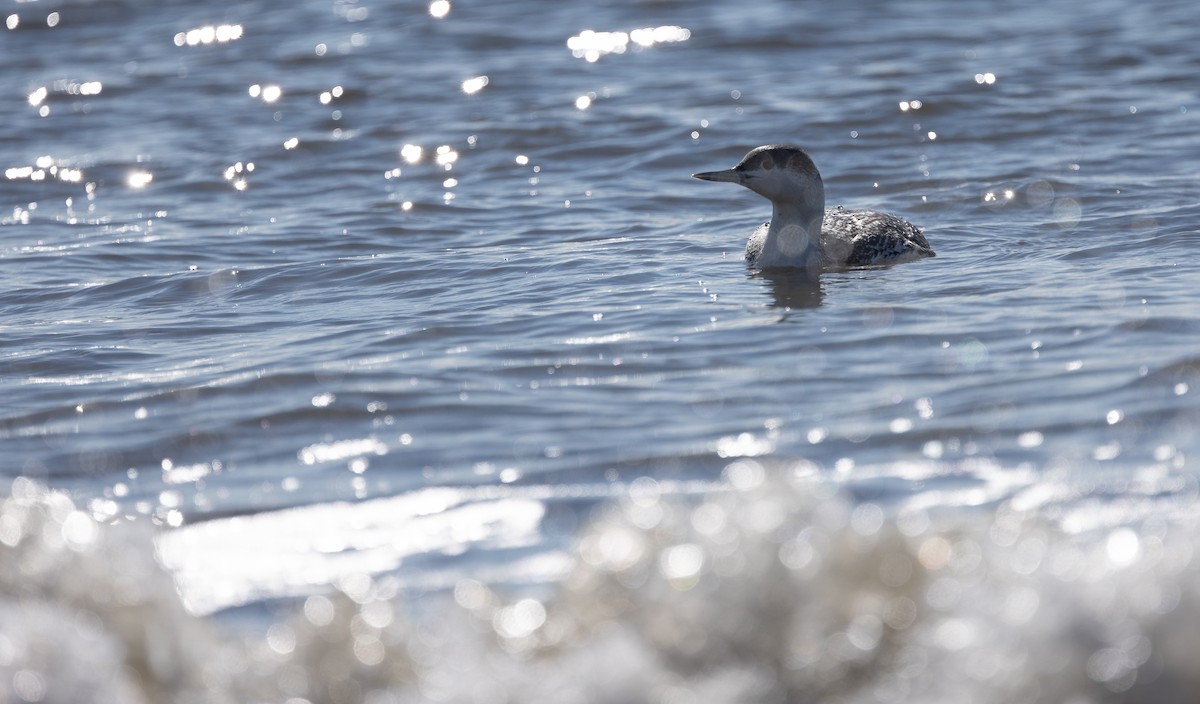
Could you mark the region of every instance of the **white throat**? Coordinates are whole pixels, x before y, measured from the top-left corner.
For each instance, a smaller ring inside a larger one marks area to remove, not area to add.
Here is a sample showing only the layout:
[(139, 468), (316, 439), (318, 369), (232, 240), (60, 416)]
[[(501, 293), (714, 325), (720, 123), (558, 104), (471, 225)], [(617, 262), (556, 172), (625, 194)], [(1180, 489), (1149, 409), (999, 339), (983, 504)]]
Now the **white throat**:
[(823, 196), (817, 204), (812, 197), (799, 201), (772, 201), (772, 215), (761, 253), (754, 264), (762, 268), (781, 267), (795, 267), (815, 269), (824, 266), (824, 260), (821, 234), (824, 211)]

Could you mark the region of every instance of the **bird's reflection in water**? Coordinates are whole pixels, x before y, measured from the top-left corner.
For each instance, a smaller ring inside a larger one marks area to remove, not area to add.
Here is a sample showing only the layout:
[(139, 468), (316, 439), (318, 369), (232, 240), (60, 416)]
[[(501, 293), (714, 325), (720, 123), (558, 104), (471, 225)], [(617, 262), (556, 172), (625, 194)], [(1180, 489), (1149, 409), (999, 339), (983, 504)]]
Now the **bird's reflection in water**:
[(774, 300), (773, 307), (793, 309), (815, 308), (821, 305), (823, 296), (820, 278), (816, 273), (802, 270), (787, 270), (785, 271), (760, 271), (752, 276), (769, 284)]

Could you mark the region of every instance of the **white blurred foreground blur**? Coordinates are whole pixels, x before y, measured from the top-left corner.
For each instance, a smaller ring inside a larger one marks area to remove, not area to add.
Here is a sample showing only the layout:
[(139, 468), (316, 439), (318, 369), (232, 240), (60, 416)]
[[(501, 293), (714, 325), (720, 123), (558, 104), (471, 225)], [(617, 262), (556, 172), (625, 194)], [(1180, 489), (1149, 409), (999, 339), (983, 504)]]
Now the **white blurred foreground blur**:
[(364, 575), (283, 606), (283, 615), (259, 626), (188, 614), (155, 557), (152, 536), (141, 525), (98, 525), (63, 496), (19, 478), (0, 505), (0, 702), (287, 702), (291, 704), (415, 702), (1191, 702), (1198, 687), (1200, 573), (1195, 556), (1200, 529), (1189, 519), (1158, 519), (1074, 536), (1006, 507), (934, 520), (922, 513), (890, 514), (871, 503), (848, 504), (825, 487), (790, 477), (773, 477), (755, 462), (739, 460), (725, 473), (731, 488), (690, 501), (661, 497), (653, 480), (638, 480), (625, 498), (608, 504), (576, 544), (574, 567), (552, 594), (502, 594), (477, 580), (459, 580), (452, 597), (408, 605), (393, 578)]

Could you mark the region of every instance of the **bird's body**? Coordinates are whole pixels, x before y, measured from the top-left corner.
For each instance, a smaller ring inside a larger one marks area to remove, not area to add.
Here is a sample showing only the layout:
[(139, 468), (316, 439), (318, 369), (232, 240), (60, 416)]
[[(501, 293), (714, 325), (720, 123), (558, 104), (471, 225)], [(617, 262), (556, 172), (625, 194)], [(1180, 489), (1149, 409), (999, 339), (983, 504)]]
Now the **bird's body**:
[(825, 269), (890, 263), (935, 256), (920, 228), (896, 216), (876, 211), (852, 211), (840, 207), (825, 211), (823, 182), (810, 157), (801, 148), (782, 145), (768, 145), (753, 150), (736, 166), (729, 170), (694, 174), (698, 179), (738, 183), (769, 199), (773, 206), (772, 218), (751, 235), (746, 248), (746, 260), (758, 269), (799, 268), (814, 271)]
[[(901, 218), (883, 212), (860, 210), (856, 212), (839, 207), (824, 212), (821, 228), (821, 266), (827, 268), (871, 265), (934, 256), (920, 228)], [(745, 259), (752, 263), (760, 260), (770, 226), (768, 221), (755, 231), (747, 242)]]

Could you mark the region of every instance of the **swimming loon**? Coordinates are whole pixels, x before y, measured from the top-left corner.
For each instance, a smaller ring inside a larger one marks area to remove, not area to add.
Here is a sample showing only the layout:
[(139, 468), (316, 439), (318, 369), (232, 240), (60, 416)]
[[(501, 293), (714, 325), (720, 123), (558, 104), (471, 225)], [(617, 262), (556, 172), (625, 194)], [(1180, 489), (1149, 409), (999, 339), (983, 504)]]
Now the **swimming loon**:
[(823, 183), (815, 164), (803, 148), (787, 145), (765, 145), (752, 150), (732, 169), (692, 174), (697, 179), (740, 184), (770, 200), (773, 207), (771, 220), (753, 233), (747, 243), (745, 257), (749, 264), (759, 269), (802, 268), (810, 270), (890, 263), (935, 256), (920, 228), (896, 216), (874, 211), (850, 211), (840, 207), (826, 211)]

